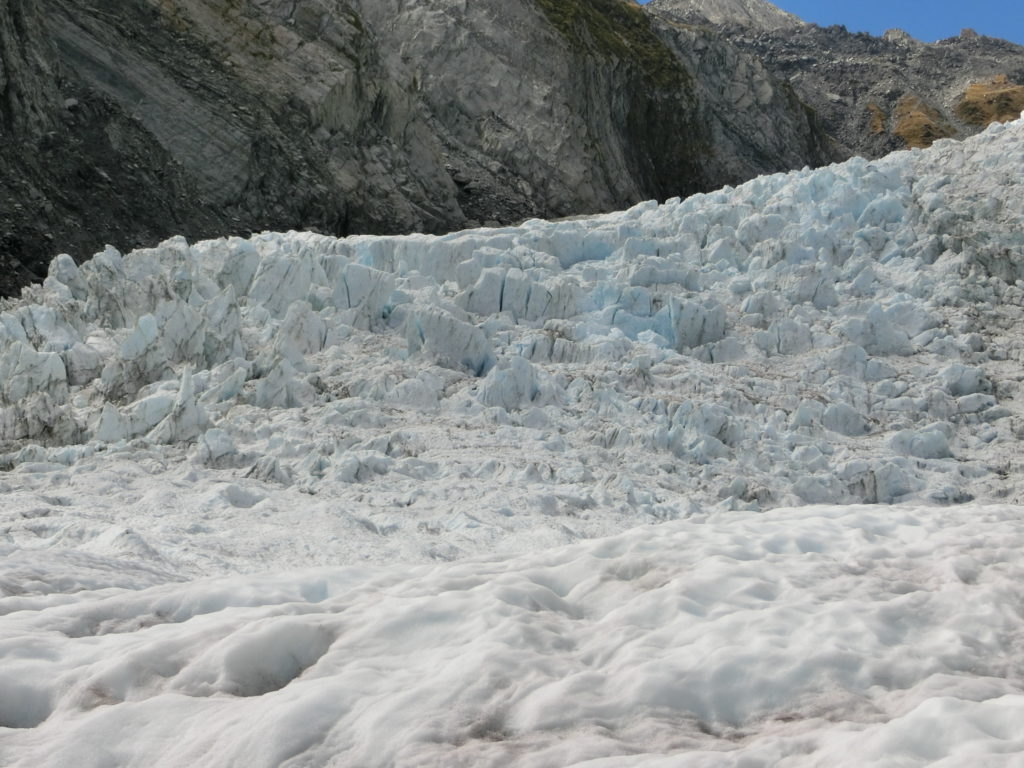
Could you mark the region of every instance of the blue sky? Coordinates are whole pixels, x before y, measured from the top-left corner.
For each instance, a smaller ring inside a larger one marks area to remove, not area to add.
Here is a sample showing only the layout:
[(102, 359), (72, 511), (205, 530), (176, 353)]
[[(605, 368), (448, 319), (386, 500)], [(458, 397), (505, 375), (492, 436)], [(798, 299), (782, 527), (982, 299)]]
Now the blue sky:
[(828, 0), (779, 0), (774, 4), (806, 20), (822, 25), (843, 24), (852, 31), (864, 31), (879, 35), (889, 28), (898, 27), (927, 42), (957, 35), (962, 27), (972, 27), (980, 33), (1008, 39), (1024, 45), (1024, 0), (860, 0), (856, 2)]

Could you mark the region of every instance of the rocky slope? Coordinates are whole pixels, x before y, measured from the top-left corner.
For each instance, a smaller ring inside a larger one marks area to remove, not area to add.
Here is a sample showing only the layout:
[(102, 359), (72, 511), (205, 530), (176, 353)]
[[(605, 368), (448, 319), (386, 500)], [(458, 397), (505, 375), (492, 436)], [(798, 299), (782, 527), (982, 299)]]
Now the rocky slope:
[(765, 0), (653, 0), (650, 7), (696, 21), (714, 24), (730, 24), (765, 30), (790, 30), (806, 25), (803, 21), (796, 16), (781, 9)]
[(826, 28), (800, 22), (781, 26), (781, 11), (762, 0), (654, 0), (647, 8), (664, 21), (709, 26), (742, 50), (759, 58), (773, 75), (792, 84), (800, 98), (814, 109), (832, 136), (853, 153), (875, 158), (895, 149), (930, 146), (936, 139), (971, 136), (993, 121), (1015, 119), (1024, 107), (1024, 47), (1006, 41), (982, 36), (967, 29), (958, 37), (927, 44), (900, 30), (890, 30), (881, 38), (835, 26)]
[(463, 226), (608, 210), (648, 198), (688, 194), (785, 168), (820, 164), (837, 157), (834, 147), (788, 87), (779, 85), (762, 65), (712, 34), (662, 25), (625, 0), (484, 0), (480, 2), (320, 0), (304, 3), (219, 0), (2, 0), (0, 9), (3, 48), (4, 140), (0, 153), (0, 293), (14, 292), (60, 250), (84, 259), (109, 241), (125, 249), (181, 232), (192, 238), (267, 229), (310, 228), (334, 234), (445, 231)]

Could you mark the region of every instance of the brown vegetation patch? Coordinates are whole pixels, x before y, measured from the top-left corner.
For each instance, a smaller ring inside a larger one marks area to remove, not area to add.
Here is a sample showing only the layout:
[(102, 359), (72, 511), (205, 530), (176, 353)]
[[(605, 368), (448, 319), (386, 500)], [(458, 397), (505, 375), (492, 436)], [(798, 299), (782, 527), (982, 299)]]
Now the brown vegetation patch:
[(937, 140), (954, 136), (955, 131), (938, 110), (916, 95), (908, 94), (902, 98), (896, 106), (895, 115), (896, 125), (894, 133), (899, 136), (912, 148), (928, 148)]
[(869, 114), (869, 129), (871, 133), (877, 135), (885, 132), (888, 116), (886, 113), (877, 103), (872, 102), (867, 105), (867, 110)]
[(978, 126), (986, 126), (994, 122), (1004, 122), (1016, 119), (1024, 112), (1024, 86), (1011, 82), (1006, 75), (1000, 75), (987, 82), (974, 83), (966, 90), (956, 108), (956, 115), (966, 123)]

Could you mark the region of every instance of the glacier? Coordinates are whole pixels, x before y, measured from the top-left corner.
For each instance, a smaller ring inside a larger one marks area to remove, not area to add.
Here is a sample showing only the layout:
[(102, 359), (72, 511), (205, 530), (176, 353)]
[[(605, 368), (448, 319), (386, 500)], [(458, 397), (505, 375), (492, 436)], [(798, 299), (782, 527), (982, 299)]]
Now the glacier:
[(613, 766), (893, 765), (1022, 765), (1024, 572), (1024, 478), (1020, 465), (1024, 284), (1024, 118), (963, 141), (754, 180), (738, 187), (589, 218), (426, 236), (335, 238), (297, 231), (191, 243), (180, 237), (123, 255), (111, 246), (82, 265), (58, 255), (45, 281), (0, 307), (0, 764), (16, 766)]

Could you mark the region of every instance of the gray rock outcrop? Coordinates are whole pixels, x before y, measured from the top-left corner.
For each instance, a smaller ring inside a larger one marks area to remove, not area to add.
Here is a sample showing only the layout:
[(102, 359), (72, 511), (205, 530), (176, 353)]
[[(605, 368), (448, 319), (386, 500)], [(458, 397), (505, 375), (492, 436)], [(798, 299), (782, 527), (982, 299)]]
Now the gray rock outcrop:
[(790, 30), (806, 25), (800, 18), (779, 8), (766, 0), (653, 0), (650, 7), (696, 21), (704, 21), (714, 24), (729, 24), (764, 30)]
[[(842, 26), (823, 27), (802, 22), (783, 26), (772, 21), (785, 13), (762, 0), (653, 0), (647, 8), (664, 23), (694, 23), (727, 38), (733, 46), (760, 60), (774, 77), (791, 85), (800, 99), (814, 109), (829, 134), (850, 153), (873, 157), (909, 147), (926, 147), (939, 138), (963, 138), (977, 133), (992, 121), (1016, 118), (1024, 107), (1024, 47), (965, 29), (960, 35), (933, 43), (922, 42), (901, 29), (890, 29), (881, 37), (851, 32)], [(748, 5), (755, 6), (758, 12), (742, 13)]]

